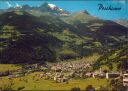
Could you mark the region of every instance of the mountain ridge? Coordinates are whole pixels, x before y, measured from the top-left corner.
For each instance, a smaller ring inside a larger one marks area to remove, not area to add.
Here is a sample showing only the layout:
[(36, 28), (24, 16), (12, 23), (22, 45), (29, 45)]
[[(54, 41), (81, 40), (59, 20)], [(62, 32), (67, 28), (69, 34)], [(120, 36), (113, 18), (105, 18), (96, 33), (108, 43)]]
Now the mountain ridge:
[[(116, 45), (121, 42), (126, 42), (127, 40), (126, 35), (127, 37), (127, 28), (116, 23), (111, 21), (107, 21), (96, 18), (91, 18), (94, 17), (84, 12), (79, 12), (71, 15), (67, 17), (60, 17), (50, 14), (43, 13), (39, 16), (33, 15), (33, 13), (17, 9), (17, 10), (6, 12), (0, 15), (0, 19), (1, 23), (0, 22), (1, 39), (0, 37), (2, 47), (1, 52), (1, 60), (5, 63), (28, 63), (33, 63), (37, 62), (42, 63), (46, 61), (62, 60), (66, 60), (76, 58), (80, 58), (84, 56), (90, 55), (96, 52), (97, 53), (102, 53), (105, 51), (112, 50), (110, 49), (116, 48)], [(68, 22), (64, 20), (69, 19), (69, 22)], [(71, 18), (72, 22), (71, 24), (70, 20)], [(15, 54), (19, 54), (15, 56), (14, 57)], [(107, 41), (104, 40), (109, 40)], [(11, 51), (8, 50), (13, 50)]]
[(21, 5), (11, 7), (5, 10), (3, 10), (1, 9), (0, 11), (3, 12), (3, 13), (8, 11), (9, 12), (16, 10), (30, 11), (34, 11), (32, 10), (37, 11), (39, 11), (43, 13), (44, 12), (48, 12), (58, 16), (68, 16), (70, 13), (67, 11), (61, 8), (60, 8), (53, 4), (45, 2), (46, 3), (44, 3), (37, 7), (38, 6), (33, 7), (26, 4), (27, 5), (19, 6)]

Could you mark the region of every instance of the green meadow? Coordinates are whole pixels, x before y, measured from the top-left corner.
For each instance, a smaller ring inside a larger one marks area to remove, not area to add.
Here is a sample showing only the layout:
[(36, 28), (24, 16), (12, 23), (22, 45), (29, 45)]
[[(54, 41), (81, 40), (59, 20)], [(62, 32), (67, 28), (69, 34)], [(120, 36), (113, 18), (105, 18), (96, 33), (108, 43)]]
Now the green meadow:
[(0, 72), (10, 71), (20, 69), (21, 67), (17, 65), (11, 64), (0, 64)]
[(88, 85), (92, 85), (95, 89), (101, 88), (99, 87), (109, 85), (110, 81), (111, 80), (105, 79), (91, 78), (81, 79), (83, 78), (76, 79), (72, 79), (65, 83), (56, 83), (55, 81), (42, 78), (41, 78), (37, 76), (43, 72), (35, 72), (33, 73), (23, 77), (13, 78), (12, 79), (8, 79), (8, 77), (1, 77), (0, 86), (0, 88), (5, 89), (9, 90), (7, 89), (20, 90), (18, 89), (26, 90), (70, 90), (75, 87), (79, 87), (81, 90), (85, 90), (85, 89)]

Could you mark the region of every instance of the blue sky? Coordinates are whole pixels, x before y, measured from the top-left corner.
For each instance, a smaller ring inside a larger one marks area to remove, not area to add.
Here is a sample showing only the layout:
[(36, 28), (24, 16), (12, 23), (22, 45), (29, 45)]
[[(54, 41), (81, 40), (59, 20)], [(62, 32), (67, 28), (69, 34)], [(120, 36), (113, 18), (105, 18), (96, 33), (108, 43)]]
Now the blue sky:
[[(49, 3), (51, 3), (57, 5), (57, 6), (66, 10), (72, 13), (83, 10), (87, 10), (91, 15), (104, 19), (111, 20), (126, 19), (128, 20), (128, 2), (124, 1), (120, 0), (122, 1), (104, 1), (98, 0), (100, 1), (96, 0), (98, 1), (92, 1), (86, 0), (88, 1), (84, 0), (86, 1), (74, 1), (76, 0), (69, 1), (71, 0), (67, 1), (49, 1), (45, 0)], [(27, 4), (31, 6), (39, 6), (45, 2), (46, 1), (0, 1), (0, 9), (5, 9), (13, 6), (20, 5), (22, 6), (23, 5)], [(110, 5), (114, 7), (119, 7), (123, 8), (121, 10), (113, 11), (98, 10), (98, 4), (103, 4), (105, 6), (110, 6)]]

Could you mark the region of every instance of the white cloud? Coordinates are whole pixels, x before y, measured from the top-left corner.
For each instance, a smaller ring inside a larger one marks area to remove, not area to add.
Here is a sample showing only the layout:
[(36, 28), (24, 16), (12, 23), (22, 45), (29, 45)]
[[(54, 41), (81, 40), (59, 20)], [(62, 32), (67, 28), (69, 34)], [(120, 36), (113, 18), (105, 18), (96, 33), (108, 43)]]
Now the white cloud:
[(19, 7), (22, 8), (22, 6), (17, 3), (16, 3), (15, 7)]
[(12, 5), (8, 2), (5, 3), (9, 6), (7, 7), (12, 7)]

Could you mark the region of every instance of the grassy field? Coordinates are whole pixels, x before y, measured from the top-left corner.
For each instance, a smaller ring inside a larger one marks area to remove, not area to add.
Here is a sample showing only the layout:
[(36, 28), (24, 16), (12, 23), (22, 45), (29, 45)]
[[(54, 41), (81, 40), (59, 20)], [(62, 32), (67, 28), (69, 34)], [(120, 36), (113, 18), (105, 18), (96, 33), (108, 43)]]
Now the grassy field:
[[(20, 90), (18, 89), (27, 90), (68, 90), (68, 91), (75, 87), (79, 87), (81, 90), (85, 90), (85, 89), (88, 85), (92, 85), (95, 88), (99, 88), (101, 86), (108, 85), (110, 84), (110, 80), (106, 79), (91, 78), (81, 79), (83, 78), (76, 79), (72, 79), (68, 81), (68, 83), (64, 82), (66, 83), (56, 83), (55, 81), (47, 79), (41, 78), (38, 76), (44, 72), (35, 72), (33, 73), (32, 73), (22, 77), (20, 77), (8, 79), (8, 77), (0, 77), (0, 89), (7, 90), (11, 89), (14, 90)], [(0, 64), (0, 72), (6, 71), (9, 70), (15, 70), (20, 68), (22, 67), (10, 64)], [(91, 61), (89, 60), (94, 61), (100, 56), (96, 55), (91, 56), (93, 57), (84, 58), (78, 61), (86, 61), (90, 62)], [(76, 61), (71, 61), (74, 62), (78, 62)]]
[(4, 72), (10, 70), (8, 71), (20, 69), (21, 67), (16, 65), (10, 64), (0, 64), (0, 72)]
[(109, 84), (109, 80), (105, 79), (90, 78), (84, 79), (73, 79), (71, 80), (67, 83), (56, 83), (55, 81), (51, 80), (46, 80), (42, 78), (37, 77), (39, 76), (35, 77), (34, 76), (41, 73), (42, 72), (40, 72), (37, 72), (33, 73), (23, 77), (15, 78), (11, 79), (11, 80), (6, 77), (1, 77), (0, 86), (0, 88), (5, 89), (12, 88), (10, 89), (17, 90), (22, 88), (24, 90), (71, 90), (71, 88), (75, 87), (79, 87), (82, 89), (80, 90), (85, 90), (85, 89), (88, 85), (92, 85), (93, 87), (98, 88), (101, 86), (103, 86)]

